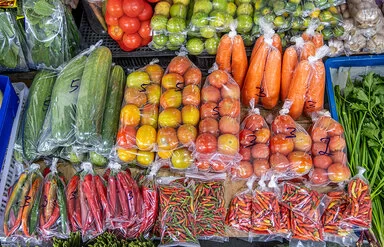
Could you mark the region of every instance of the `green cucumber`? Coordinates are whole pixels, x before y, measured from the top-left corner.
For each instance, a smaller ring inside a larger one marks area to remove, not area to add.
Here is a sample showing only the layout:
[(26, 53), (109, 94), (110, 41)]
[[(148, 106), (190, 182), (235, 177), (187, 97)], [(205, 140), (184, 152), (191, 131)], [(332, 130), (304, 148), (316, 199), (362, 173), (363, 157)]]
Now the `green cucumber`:
[(61, 72), (58, 77), (54, 86), (51, 99), (51, 132), (53, 141), (59, 146), (68, 146), (74, 142), (74, 130), (76, 115), (76, 107), (78, 99), (80, 84), (87, 58), (85, 55), (81, 55), (76, 57), (69, 62)]
[(37, 149), (38, 143), (43, 126), (46, 114), (50, 103), (52, 90), (54, 86), (56, 79), (56, 74), (52, 72), (46, 71), (41, 71), (35, 76), (30, 89), (26, 109), (24, 113), (24, 117), (22, 135), (22, 144), (24, 157), (29, 161), (33, 161), (38, 157)]
[(96, 146), (101, 144), (102, 132), (102, 126), (104, 110), (106, 100), (112, 57), (111, 51), (106, 47), (101, 46), (95, 49), (88, 57), (81, 80), (81, 84), (78, 97), (76, 119), (76, 139), (79, 144), (90, 146)]
[(124, 71), (122, 67), (117, 65), (112, 68), (109, 82), (105, 107), (103, 118), (102, 131), (102, 144), (97, 147), (97, 152), (104, 155), (109, 155), (113, 146), (114, 146), (119, 125), (119, 119), (122, 102), (124, 91), (125, 79), (125, 75)]

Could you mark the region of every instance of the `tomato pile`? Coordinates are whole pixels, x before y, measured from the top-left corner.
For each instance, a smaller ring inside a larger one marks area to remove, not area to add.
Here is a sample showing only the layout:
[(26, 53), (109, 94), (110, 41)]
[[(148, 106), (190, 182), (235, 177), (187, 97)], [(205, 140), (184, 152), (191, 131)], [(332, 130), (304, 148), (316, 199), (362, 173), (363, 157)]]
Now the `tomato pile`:
[(105, 19), (108, 26), (108, 33), (112, 39), (114, 39), (119, 45), (122, 50), (127, 51), (131, 51), (143, 46), (146, 46), (152, 39), (151, 35), (150, 20), (153, 14), (152, 6), (147, 2), (143, 0), (108, 0), (106, 7)]

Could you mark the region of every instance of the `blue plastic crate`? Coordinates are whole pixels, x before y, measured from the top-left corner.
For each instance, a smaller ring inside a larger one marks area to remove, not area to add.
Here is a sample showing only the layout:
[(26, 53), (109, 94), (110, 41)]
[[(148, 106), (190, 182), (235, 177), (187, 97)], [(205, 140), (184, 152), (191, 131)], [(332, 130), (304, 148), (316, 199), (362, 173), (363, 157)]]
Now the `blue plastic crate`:
[[(330, 111), (333, 118), (338, 121), (338, 117), (334, 92), (334, 84), (332, 80), (332, 69), (337, 69), (341, 67), (363, 67), (361, 68), (367, 67), (366, 72), (373, 70), (377, 66), (384, 66), (384, 55), (366, 55), (362, 56), (340, 57), (326, 59), (325, 63), (326, 75), (326, 88)], [(381, 71), (384, 76), (384, 69), (380, 69), (375, 71), (377, 72)]]
[(19, 99), (11, 83), (9, 78), (5, 76), (0, 76), (0, 89), (3, 94), (3, 98), (0, 110), (0, 164), (2, 164), (4, 159), (5, 154), (7, 149), (10, 136), (13, 124), (13, 122), (17, 112), (19, 103)]

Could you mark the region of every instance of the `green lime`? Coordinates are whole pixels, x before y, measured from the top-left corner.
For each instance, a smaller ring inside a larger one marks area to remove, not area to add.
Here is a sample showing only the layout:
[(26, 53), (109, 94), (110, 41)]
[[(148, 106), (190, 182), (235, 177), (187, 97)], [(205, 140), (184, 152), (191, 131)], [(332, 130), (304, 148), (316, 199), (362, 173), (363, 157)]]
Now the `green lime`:
[(167, 49), (174, 51), (179, 50), (181, 46), (175, 46), (169, 43), (166, 45)]
[(344, 33), (344, 28), (340, 25), (341, 26), (337, 26), (333, 29), (333, 33), (336, 38), (341, 37)]
[(182, 4), (186, 6), (188, 6), (190, 2), (190, 0), (173, 0), (173, 4), (178, 4), (178, 3)]
[(258, 36), (260, 34), (261, 30), (259, 25), (254, 25), (251, 31), (251, 34), (254, 36)]
[(267, 7), (264, 7), (261, 11), (262, 16), (265, 16), (271, 13), (272, 12), (271, 8)]
[(332, 20), (333, 16), (331, 12), (327, 10), (324, 10), (323, 12), (322, 10), (319, 16), (320, 21), (323, 22), (330, 22)]
[(186, 28), (186, 23), (184, 19), (177, 17), (173, 17), (169, 19), (167, 23), (167, 30), (172, 33), (178, 33), (183, 32)]
[(153, 35), (153, 43), (154, 43), (159, 46), (165, 46), (167, 44), (168, 40), (168, 36), (164, 34), (157, 34)]
[(250, 32), (252, 28), (253, 24), (253, 20), (251, 16), (245, 15), (241, 15), (237, 17), (238, 25), (236, 31), (243, 34)]
[(213, 7), (211, 2), (208, 0), (197, 0), (195, 3), (193, 11), (193, 13), (202, 12), (209, 14), (212, 10)]
[(151, 29), (155, 31), (165, 30), (167, 27), (168, 18), (162, 15), (154, 15), (151, 20)]
[(254, 36), (247, 34), (243, 35), (242, 36), (242, 37), (244, 41), (245, 46), (252, 46), (255, 40)]
[(187, 41), (186, 47), (189, 53), (193, 55), (197, 55), (201, 54), (204, 50), (204, 44), (202, 40), (198, 38), (194, 38)]
[(248, 3), (244, 3), (242, 4), (237, 7), (237, 11), (236, 12), (238, 16), (241, 15), (247, 15), (252, 16), (253, 14), (253, 9), (252, 4)]
[(227, 0), (214, 0), (212, 1), (213, 9), (215, 10), (226, 11), (227, 9), (227, 4), (228, 6)]
[(278, 28), (279, 28), (283, 26), (284, 26), (286, 20), (285, 19), (283, 16), (278, 16), (274, 19), (273, 24)]
[(157, 44), (153, 42), (151, 44), (151, 48), (155, 50), (164, 50), (165, 48), (165, 46), (162, 46)]
[(171, 17), (177, 17), (185, 19), (187, 15), (187, 6), (184, 5), (180, 3), (176, 3), (178, 4), (173, 4), (170, 9), (170, 13)]
[(261, 14), (259, 12), (255, 12), (253, 20), (255, 25), (259, 25), (259, 21), (261, 17)]
[(212, 11), (210, 15), (210, 26), (214, 27), (215, 28), (223, 28), (225, 25), (226, 17), (226, 13), (221, 11), (215, 11), (217, 10), (213, 11)]
[(303, 14), (302, 7), (300, 4), (293, 13), (292, 15), (295, 17), (301, 17)]
[(236, 6), (233, 2), (229, 2), (227, 6), (226, 12), (230, 15), (233, 16), (236, 14), (237, 7)]
[(266, 5), (266, 0), (255, 0), (254, 6), (256, 11), (258, 11), (265, 7)]
[(170, 35), (169, 33), (169, 43), (172, 45), (176, 46), (180, 46), (184, 43), (186, 38), (184, 34), (175, 33), (171, 33)]
[(326, 41), (332, 38), (333, 34), (333, 32), (331, 28), (327, 27), (328, 28), (324, 28), (321, 33), (322, 33), (323, 37), (324, 40)]
[(218, 45), (220, 40), (216, 37), (212, 38), (210, 38), (205, 41), (205, 48), (208, 54), (213, 55), (215, 55), (217, 52)]
[(214, 37), (215, 33), (216, 33), (215, 29), (209, 26), (205, 26), (205, 27), (200, 28), (200, 33), (203, 38), (207, 38), (208, 39)]
[(285, 10), (285, 5), (284, 1), (277, 1), (273, 3), (273, 9), (274, 13), (278, 15), (284, 12)]
[(303, 7), (304, 9), (304, 11), (309, 12), (311, 12), (315, 10), (315, 8), (316, 8), (314, 3), (310, 1), (306, 2), (305, 2)]
[(202, 12), (198, 12), (194, 14), (193, 15), (191, 21), (192, 25), (198, 28), (200, 28), (208, 25), (209, 21), (208, 19), (208, 15), (206, 13)]

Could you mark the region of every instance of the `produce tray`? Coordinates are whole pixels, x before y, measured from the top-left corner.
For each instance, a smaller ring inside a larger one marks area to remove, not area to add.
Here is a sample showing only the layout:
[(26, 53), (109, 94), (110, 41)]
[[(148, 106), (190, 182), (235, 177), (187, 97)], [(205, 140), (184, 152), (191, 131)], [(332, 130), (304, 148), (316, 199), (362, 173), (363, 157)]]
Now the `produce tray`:
[(0, 89), (3, 94), (2, 102), (0, 110), (0, 165), (3, 161), (7, 149), (12, 127), (13, 121), (16, 115), (18, 108), (19, 103), (19, 99), (10, 81), (9, 77), (4, 76), (0, 76)]
[[(13, 148), (8, 148), (4, 160), (2, 163), (1, 175), (0, 184), (0, 196), (1, 200), (0, 205), (0, 224), (2, 227), (3, 223), (4, 215), (6, 204), (8, 200), (8, 191), (10, 187), (14, 184), (16, 180), (19, 175), (19, 168), (14, 159), (13, 154)], [(20, 103), (17, 109), (17, 113), (12, 126), (12, 131), (10, 131), (10, 137), (8, 145), (9, 147), (13, 147), (16, 140), (21, 116), (26, 103), (29, 89), (24, 83), (15, 83), (13, 85), (20, 100)]]
[(125, 68), (132, 69), (137, 69), (143, 67), (151, 62), (155, 58), (159, 59), (159, 65), (163, 67), (167, 67), (172, 58), (176, 56), (175, 51), (166, 50), (162, 51), (154, 51), (147, 47), (142, 47), (134, 51), (128, 52), (121, 50), (117, 42), (110, 38), (108, 34), (101, 35), (94, 32), (91, 28), (84, 13), (83, 13), (80, 24), (80, 31), (82, 38), (82, 48), (85, 49), (96, 43), (100, 40), (103, 40), (103, 45), (107, 47), (111, 50), (113, 57), (113, 62)]
[(326, 77), (326, 84), (327, 98), (329, 103), (329, 107), (331, 115), (334, 119), (338, 121), (338, 117), (334, 92), (334, 87), (336, 83), (343, 89), (345, 87), (348, 76), (350, 76), (352, 80), (357, 77), (361, 74), (371, 71), (384, 75), (384, 55), (364, 55), (362, 56), (338, 57), (334, 58), (330, 58), (325, 61)]

